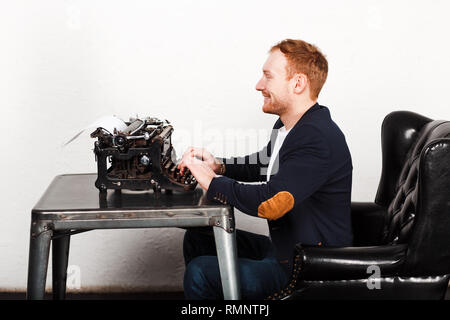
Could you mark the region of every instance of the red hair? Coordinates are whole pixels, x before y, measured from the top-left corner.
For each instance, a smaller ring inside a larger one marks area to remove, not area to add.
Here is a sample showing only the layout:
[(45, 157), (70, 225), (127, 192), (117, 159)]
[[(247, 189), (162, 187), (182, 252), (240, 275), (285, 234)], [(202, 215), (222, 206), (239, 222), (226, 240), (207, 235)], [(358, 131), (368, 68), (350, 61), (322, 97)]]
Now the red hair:
[(307, 76), (310, 86), (310, 95), (311, 99), (316, 100), (326, 80), (328, 72), (328, 63), (325, 57), (317, 47), (302, 40), (285, 39), (272, 47), (269, 52), (272, 52), (278, 49), (284, 54), (288, 62), (287, 70), (288, 79), (292, 78), (297, 73), (302, 73)]

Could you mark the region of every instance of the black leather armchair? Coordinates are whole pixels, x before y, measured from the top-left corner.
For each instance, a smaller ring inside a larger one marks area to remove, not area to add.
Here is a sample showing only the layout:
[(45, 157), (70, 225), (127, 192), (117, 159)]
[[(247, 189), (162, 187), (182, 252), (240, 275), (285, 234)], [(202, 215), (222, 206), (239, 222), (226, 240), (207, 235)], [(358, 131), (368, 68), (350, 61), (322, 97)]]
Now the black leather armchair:
[(352, 218), (354, 238), (354, 247), (337, 248), (297, 245), (295, 249), (295, 262), (290, 282), (285, 289), (268, 298), (281, 299), (444, 299), (450, 276), (450, 121), (432, 120), (415, 113), (404, 111), (399, 111), (388, 114), (382, 124), (382, 173), (374, 203), (352, 203)]

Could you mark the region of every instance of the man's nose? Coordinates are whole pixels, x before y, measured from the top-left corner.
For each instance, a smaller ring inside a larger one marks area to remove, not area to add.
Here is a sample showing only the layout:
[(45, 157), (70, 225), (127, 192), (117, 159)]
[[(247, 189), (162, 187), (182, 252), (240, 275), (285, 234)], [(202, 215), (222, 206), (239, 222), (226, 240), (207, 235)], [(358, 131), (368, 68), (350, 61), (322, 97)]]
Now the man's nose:
[(263, 80), (262, 78), (257, 82), (256, 86), (256, 90), (259, 91), (263, 91), (264, 89)]

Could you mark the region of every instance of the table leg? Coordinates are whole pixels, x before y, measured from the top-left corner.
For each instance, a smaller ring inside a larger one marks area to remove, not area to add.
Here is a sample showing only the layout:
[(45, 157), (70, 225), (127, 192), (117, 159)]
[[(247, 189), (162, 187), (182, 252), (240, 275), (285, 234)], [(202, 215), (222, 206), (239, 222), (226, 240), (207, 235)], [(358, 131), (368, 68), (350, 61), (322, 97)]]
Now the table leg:
[(240, 300), (240, 287), (238, 263), (236, 244), (236, 237), (235, 232), (228, 232), (222, 228), (217, 226), (213, 227), (218, 259), (219, 266), (224, 297), (225, 300)]
[(49, 254), (51, 239), (53, 232), (45, 227), (44, 231), (37, 233), (37, 228), (32, 227), (30, 240), (28, 272), (27, 291), (27, 299), (32, 300), (43, 300), (45, 295), (45, 288), (47, 273)]
[(70, 241), (70, 235), (55, 234), (55, 236), (52, 242), (52, 262), (53, 298), (55, 300), (61, 300), (65, 299), (68, 261)]

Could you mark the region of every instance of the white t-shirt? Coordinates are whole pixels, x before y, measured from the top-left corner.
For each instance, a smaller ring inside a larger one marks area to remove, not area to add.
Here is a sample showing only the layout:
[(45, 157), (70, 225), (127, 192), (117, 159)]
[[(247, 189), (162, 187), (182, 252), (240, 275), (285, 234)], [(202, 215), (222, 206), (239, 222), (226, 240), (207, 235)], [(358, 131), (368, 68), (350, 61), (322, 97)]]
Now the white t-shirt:
[(270, 176), (272, 173), (273, 166), (276, 158), (277, 158), (279, 151), (286, 137), (291, 129), (287, 130), (286, 130), (284, 126), (280, 128), (279, 127), (277, 137), (275, 142), (274, 145), (271, 157), (269, 163), (267, 171), (267, 181), (271, 180), (270, 179)]

